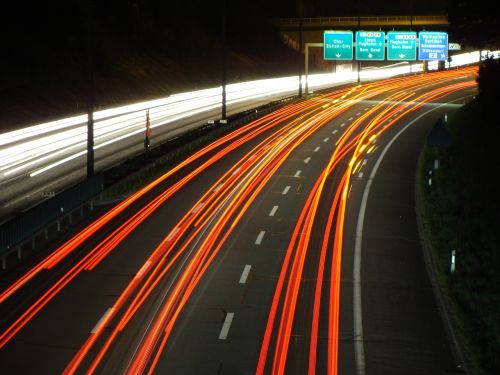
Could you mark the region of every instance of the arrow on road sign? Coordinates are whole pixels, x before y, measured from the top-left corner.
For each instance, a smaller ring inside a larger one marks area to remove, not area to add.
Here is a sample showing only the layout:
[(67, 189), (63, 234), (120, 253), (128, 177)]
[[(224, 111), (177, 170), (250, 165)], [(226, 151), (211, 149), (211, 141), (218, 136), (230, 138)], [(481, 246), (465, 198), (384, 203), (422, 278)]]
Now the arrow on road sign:
[(405, 57), (405, 54), (402, 53), (398, 56), (402, 59)]
[(340, 52), (339, 54), (338, 52), (336, 55), (337, 58), (340, 58), (341, 56)]
[(373, 57), (372, 53), (369, 53), (368, 56), (370, 58), (372, 58)]

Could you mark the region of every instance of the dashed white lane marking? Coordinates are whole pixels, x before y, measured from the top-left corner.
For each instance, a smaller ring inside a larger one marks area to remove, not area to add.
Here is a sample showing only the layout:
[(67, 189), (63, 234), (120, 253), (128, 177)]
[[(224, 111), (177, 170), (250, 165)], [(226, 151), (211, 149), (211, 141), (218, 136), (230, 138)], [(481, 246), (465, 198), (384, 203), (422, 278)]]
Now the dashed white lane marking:
[(251, 267), (251, 265), (245, 265), (245, 266), (241, 275), (239, 282), (241, 284), (245, 284), (247, 280)]
[(328, 142), (329, 138), (330, 137), (325, 137), (327, 138), (324, 138), (323, 142)]
[(342, 127), (343, 127), (347, 124), (345, 123), (343, 123), (339, 126)]
[(365, 213), (368, 199), (370, 192), (371, 186), (384, 157), (391, 146), (402, 133), (413, 124), (429, 113), (446, 104), (442, 104), (425, 112), (407, 124), (392, 138), (382, 151), (373, 168), (369, 176), (363, 193), (360, 210), (358, 216), (356, 230), (353, 266), (353, 313), (354, 317), (353, 321), (354, 331), (354, 350), (356, 366), (356, 373), (359, 375), (365, 375), (365, 362), (364, 345), (363, 326), (362, 313), (361, 284), (361, 265), (363, 230)]
[(320, 146), (319, 146), (315, 148), (314, 151), (314, 152), (318, 152), (320, 150)]
[(274, 216), (277, 210), (278, 210), (278, 206), (274, 206), (271, 210), (269, 214), (269, 216)]
[(114, 311), (114, 309), (113, 307), (109, 307), (104, 314), (99, 320), (92, 330), (91, 329), (91, 333), (94, 333), (98, 331), (100, 327), (105, 321), (110, 314)]
[(286, 195), (288, 192), (290, 190), (291, 186), (286, 186), (282, 192), (283, 195)]
[(366, 111), (369, 109), (369, 108), (368, 107), (363, 110)]
[(297, 170), (294, 176), (295, 177), (299, 177), (301, 173), (301, 170)]
[(265, 234), (265, 231), (261, 231), (258, 235), (255, 242), (256, 245), (260, 245), (262, 242), (263, 238)]
[(219, 335), (219, 339), (224, 340), (226, 339), (232, 322), (234, 317), (234, 313), (228, 312), (224, 321), (221, 331)]
[(363, 166), (366, 165), (367, 161), (367, 159), (364, 159), (362, 163)]
[(354, 118), (352, 117), (350, 117), (349, 120), (350, 121)]
[(305, 164), (309, 163), (310, 159), (311, 161), (311, 157), (306, 157), (308, 158), (304, 159), (304, 163), (307, 163)]
[[(338, 130), (336, 129), (332, 131), (332, 134), (336, 134)], [(340, 126), (346, 125), (344, 124)]]
[(355, 114), (357, 115), (355, 116), (359, 116), (361, 113), (361, 112), (359, 112)]
[(361, 172), (358, 174), (358, 178), (360, 178), (360, 180), (363, 176), (363, 172)]

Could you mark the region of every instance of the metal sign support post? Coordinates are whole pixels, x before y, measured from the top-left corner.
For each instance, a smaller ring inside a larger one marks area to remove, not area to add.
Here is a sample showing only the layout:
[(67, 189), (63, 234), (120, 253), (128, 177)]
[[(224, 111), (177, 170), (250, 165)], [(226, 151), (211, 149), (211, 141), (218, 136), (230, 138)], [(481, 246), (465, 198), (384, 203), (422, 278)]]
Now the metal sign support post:
[(307, 97), (308, 93), (308, 79), (309, 61), (309, 47), (322, 47), (325, 45), (322, 43), (305, 43), (305, 94)]

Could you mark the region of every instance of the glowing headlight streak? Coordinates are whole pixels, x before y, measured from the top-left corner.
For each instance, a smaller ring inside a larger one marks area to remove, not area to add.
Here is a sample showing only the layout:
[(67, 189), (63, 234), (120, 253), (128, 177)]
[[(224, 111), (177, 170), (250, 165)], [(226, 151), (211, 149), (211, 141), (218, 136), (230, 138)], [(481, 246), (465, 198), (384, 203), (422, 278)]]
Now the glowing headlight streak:
[[(146, 109), (151, 109), (152, 128), (162, 127), (184, 118), (219, 108), (220, 104), (221, 87), (178, 94), (165, 98), (94, 112), (96, 130), (99, 129), (99, 123), (110, 124), (111, 129), (104, 129), (101, 135), (107, 134), (112, 137), (113, 131), (126, 132), (130, 130), (129, 137), (140, 134), (140, 131), (131, 131), (126, 123), (131, 117), (136, 119), (134, 126), (139, 127), (143, 125)], [(19, 156), (18, 163), (25, 161), (27, 165), (16, 165), (16, 169), (7, 171), (6, 176), (12, 175), (36, 165), (47, 161), (47, 157), (52, 154), (55, 158), (64, 152), (57, 152), (59, 147), (56, 141), (58, 134), (50, 134), (58, 131), (68, 129), (77, 126), (79, 134), (86, 134), (86, 115), (81, 115), (30, 127), (0, 135), (0, 146), (27, 141), (17, 145), (25, 152), (15, 152)], [(227, 101), (229, 110), (232, 105), (246, 101), (256, 100), (260, 98), (292, 95), (298, 82), (297, 77), (284, 77), (284, 78), (261, 80), (228, 85), (227, 89), (228, 95)], [(352, 72), (339, 74), (326, 74), (310, 75), (309, 80), (309, 87), (316, 89), (353, 81)], [(362, 71), (362, 77), (367, 80), (385, 78), (410, 72), (408, 66), (395, 66)], [(68, 162), (78, 157), (66, 156), (60, 160), (56, 160), (48, 166), (44, 166), (36, 173), (29, 173), (33, 177)], [(43, 144), (52, 146), (42, 154), (38, 152), (37, 147), (29, 146), (27, 142), (32, 138), (43, 136)], [(465, 56), (457, 55), (453, 57), (456, 61), (453, 66), (472, 62)], [(12, 164), (0, 156), (0, 167)], [(114, 143), (112, 139), (108, 139), (102, 146), (110, 146)], [(74, 139), (68, 139), (69, 144), (62, 147), (67, 151)], [(143, 141), (136, 137), (138, 145)], [(121, 135), (120, 140), (128, 137)], [(39, 160), (32, 160), (39, 155)], [(124, 123), (116, 127), (116, 123)]]
[[(320, 114), (317, 115), (313, 117), (315, 117), (314, 120), (319, 122), (323, 121), (322, 120), (326, 121), (328, 120), (328, 116), (323, 116)], [(51, 266), (52, 266), (62, 259), (66, 255), (60, 254), (58, 254), (58, 256), (52, 259), (52, 263)], [(100, 260), (94, 257), (92, 263), (85, 263), (91, 268), (95, 266)], [(331, 115), (329, 116), (334, 116), (332, 115), (337, 114), (340, 112), (335, 112), (335, 108), (330, 110), (332, 111), (328, 113)], [(458, 90), (465, 86), (464, 85), (460, 86), (457, 83), (456, 88), (456, 90)], [(23, 283), (30, 279), (33, 275), (32, 275), (28, 277), (29, 278), (24, 280)], [(219, 227), (218, 231), (218, 235), (220, 234), (220, 230), (221, 230)], [(190, 284), (194, 289), (194, 286), (197, 284)], [(198, 264), (198, 268), (200, 268), (202, 264)], [(220, 145), (223, 143), (214, 142), (217, 144), (217, 143)], [(443, 95), (447, 94), (443, 91), (442, 95)], [(51, 292), (52, 294), (55, 289), (52, 289)], [(311, 128), (309, 133), (310, 135), (312, 131)], [(4, 295), (4, 293), (3, 292), (2, 295), (2, 299)], [(185, 294), (183, 298), (187, 298)], [(318, 100), (316, 103), (320, 103)], [(284, 160), (284, 158), (281, 158), (281, 160)], [(274, 147), (271, 147), (271, 151), (273, 148)], [(276, 162), (274, 162), (275, 164), (273, 165), (276, 165)], [(66, 282), (66, 280), (62, 280), (65, 282)], [(285, 111), (281, 112), (284, 113), (285, 113)], [(241, 214), (238, 216), (241, 217)], [(284, 147), (284, 146), (286, 143), (282, 146)], [(302, 140), (305, 139), (304, 137)], [(433, 96), (436, 97), (436, 96), (437, 95)], [(20, 287), (19, 284), (18, 287)], [(106, 320), (109, 321), (109, 319)], [(469, 87), (471, 86), (470, 84)], [(270, 118), (272, 117), (267, 117)], [(234, 132), (237, 133), (239, 132)], [(301, 133), (296, 133), (299, 134)], [(183, 164), (186, 165), (188, 164)], [(243, 131), (242, 133), (244, 133)], [(227, 139), (229, 139), (228, 137)], [(210, 148), (209, 146), (208, 148)], [(254, 155), (253, 153), (252, 155)], [(193, 158), (192, 160), (194, 160)], [(247, 204), (249, 204), (248, 202)], [(204, 265), (203, 267), (205, 267)], [(144, 269), (146, 269), (145, 267)], [(2, 343), (1, 345), (3, 345)], [(321, 121), (320, 120), (321, 118)], [(295, 136), (296, 138), (296, 135)], [(293, 137), (292, 138), (293, 140)], [(208, 265), (207, 266), (208, 268)]]
[[(227, 135), (207, 146), (186, 159), (160, 177), (120, 203), (64, 244), (38, 265), (29, 271), (23, 276), (0, 294), (0, 304), (2, 302), (26, 283), (42, 270), (46, 268), (48, 264), (55, 265), (80, 245), (98, 230), (122, 212), (134, 202), (158, 185), (166, 179), (190, 164), (225, 144), (230, 144), (236, 139), (243, 137), (246, 132), (252, 135), (244, 139), (249, 140), (268, 129), (258, 129), (265, 122), (270, 120), (270, 126), (276, 126), (280, 119), (283, 120), (290, 116), (294, 115), (294, 109), (299, 111), (303, 108), (304, 104), (300, 103), (297, 105), (289, 106), (268, 115), (259, 120), (254, 121), (246, 126)], [(220, 153), (219, 157), (224, 156)]]
[[(148, 217), (141, 212), (128, 221), (125, 225), (133, 224), (126, 230), (123, 226), (96, 248), (73, 268), (52, 287), (34, 304), (13, 323), (0, 337), (0, 347), (2, 347), (42, 308), (65, 286), (83, 269), (92, 269), (105, 256), (134, 228), (146, 217)], [(26, 275), (1, 294), (2, 301), (17, 290), (44, 268), (51, 268), (68, 254), (73, 251), (76, 246), (67, 248), (63, 245), (62, 247), (38, 266), (33, 269)], [(241, 141), (239, 142), (233, 142), (230, 147), (225, 148), (217, 155), (211, 159), (213, 162), (245, 142)], [(262, 121), (257, 121), (249, 125), (246, 130), (253, 129), (254, 135), (265, 131), (267, 127), (259, 128), (256, 126)], [(168, 173), (147, 187), (152, 188), (172, 173)], [(245, 129), (241, 131), (236, 131), (223, 139), (227, 140), (235, 138), (235, 134), (245, 133)], [(283, 118), (293, 116), (295, 112), (287, 113), (285, 111), (277, 111)], [(148, 205), (145, 209), (150, 213), (159, 205), (158, 203)], [(210, 146), (206, 148), (206, 150), (215, 148), (214, 145), (220, 145), (222, 141), (216, 141)], [(77, 245), (89, 237), (87, 232), (84, 237), (80, 238), (76, 241)], [(143, 189), (136, 196), (138, 197), (151, 189)], [(265, 118), (270, 119), (278, 117), (269, 115)], [(268, 128), (276, 125), (276, 122), (271, 121), (271, 125)], [(187, 182), (190, 178), (184, 178), (181, 182)], [(297, 105), (298, 110), (304, 107), (302, 105)], [(67, 245), (73, 245), (72, 241), (68, 241)], [(199, 172), (203, 168), (199, 168), (194, 172)], [(205, 163), (205, 167), (212, 163)], [(162, 198), (166, 199), (165, 193)], [(187, 165), (182, 162), (181, 165)], [(196, 158), (189, 158), (193, 160)]]

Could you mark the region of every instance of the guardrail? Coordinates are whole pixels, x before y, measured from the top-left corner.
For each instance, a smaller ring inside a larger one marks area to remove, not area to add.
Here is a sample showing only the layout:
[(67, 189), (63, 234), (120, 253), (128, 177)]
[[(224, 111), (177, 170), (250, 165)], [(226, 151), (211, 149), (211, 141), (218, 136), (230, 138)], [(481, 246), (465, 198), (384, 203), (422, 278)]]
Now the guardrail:
[(56, 225), (58, 232), (60, 229), (60, 222), (64, 217), (68, 217), (71, 223), (73, 210), (78, 209), (83, 210), (83, 205), (88, 204), (92, 211), (93, 205), (92, 198), (102, 192), (104, 184), (103, 174), (99, 174), (72, 187), (58, 194), (54, 193), (52, 197), (3, 224), (0, 228), (0, 257), (2, 265), (2, 269), (6, 269), (6, 260), (8, 256), (14, 252), (18, 252), (18, 258), (21, 258), (21, 251), (22, 247), (27, 241), (31, 241), (34, 248), (34, 238), (43, 233), (47, 236), (47, 228), (51, 225)]

